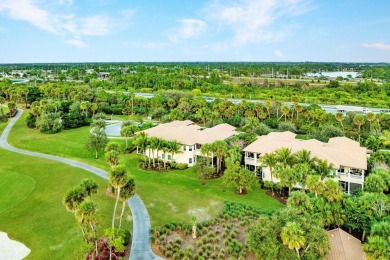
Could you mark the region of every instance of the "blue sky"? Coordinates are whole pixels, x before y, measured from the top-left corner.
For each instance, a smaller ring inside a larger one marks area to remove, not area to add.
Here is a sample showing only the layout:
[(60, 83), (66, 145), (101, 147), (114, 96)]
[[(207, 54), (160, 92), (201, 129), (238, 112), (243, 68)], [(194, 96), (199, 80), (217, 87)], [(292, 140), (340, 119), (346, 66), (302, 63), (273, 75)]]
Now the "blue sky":
[(234, 0), (79, 0), (0, 0), (0, 63), (47, 62), (100, 62), (165, 61), (328, 61), (351, 62), (390, 62), (390, 0)]

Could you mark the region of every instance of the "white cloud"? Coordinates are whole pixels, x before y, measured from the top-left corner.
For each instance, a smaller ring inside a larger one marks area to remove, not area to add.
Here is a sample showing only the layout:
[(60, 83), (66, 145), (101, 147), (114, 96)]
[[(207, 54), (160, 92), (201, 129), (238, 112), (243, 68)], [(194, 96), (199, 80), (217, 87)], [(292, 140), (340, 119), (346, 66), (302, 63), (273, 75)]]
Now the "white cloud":
[(215, 1), (204, 10), (210, 19), (217, 21), (222, 29), (228, 28), (233, 34), (233, 42), (235, 46), (244, 45), (248, 43), (266, 42), (279, 40), (285, 38), (293, 26), (292, 24), (283, 24), (276, 26), (282, 18), (298, 16), (307, 12), (312, 9), (311, 0), (245, 0), (225, 2), (218, 1)]
[(79, 39), (71, 39), (69, 40), (65, 40), (65, 43), (79, 48), (85, 48), (86, 46), (86, 44), (82, 41)]
[(390, 44), (378, 43), (365, 43), (361, 45), (366, 48), (367, 48), (383, 50), (390, 50)]
[[(34, 0), (0, 0), (0, 13), (2, 12), (6, 14), (13, 20), (25, 21), (38, 28), (65, 38), (71, 38), (64, 42), (79, 47), (85, 47), (85, 44), (79, 39), (80, 37), (101, 36), (105, 36), (117, 28), (123, 28), (127, 24), (134, 13), (130, 10), (123, 10), (121, 14), (116, 18), (112, 18), (104, 14), (100, 14), (84, 17), (79, 17), (78, 15), (71, 13), (65, 13), (63, 6), (69, 6), (74, 4), (74, 0), (58, 0), (54, 2), (47, 0), (42, 0), (38, 1)], [(74, 38), (78, 40), (71, 40)]]
[(172, 30), (171, 31), (169, 38), (172, 42), (176, 42), (181, 39), (197, 38), (198, 37), (204, 32), (207, 26), (206, 22), (202, 21), (203, 20), (191, 19), (183, 19), (178, 21), (180, 24), (178, 27)]
[(275, 50), (275, 56), (279, 58), (283, 58), (284, 57), (284, 53), (283, 52), (279, 50)]

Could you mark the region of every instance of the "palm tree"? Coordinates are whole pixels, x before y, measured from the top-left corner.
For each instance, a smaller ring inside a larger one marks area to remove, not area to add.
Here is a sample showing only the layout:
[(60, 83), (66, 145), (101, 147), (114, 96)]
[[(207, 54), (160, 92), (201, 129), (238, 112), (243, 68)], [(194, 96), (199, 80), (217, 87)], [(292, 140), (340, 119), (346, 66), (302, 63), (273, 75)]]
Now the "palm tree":
[(119, 161), (120, 153), (118, 151), (114, 150), (111, 150), (107, 152), (106, 151), (105, 158), (106, 161), (111, 167), (112, 168), (119, 163)]
[(311, 152), (305, 149), (303, 149), (295, 153), (296, 162), (299, 163), (305, 163), (312, 167), (316, 161), (316, 159), (315, 157), (311, 157)]
[(170, 152), (172, 156), (171, 161), (174, 161), (174, 154), (182, 153), (181, 149), (181, 145), (175, 140), (171, 141), (168, 142), (168, 146), (169, 152)]
[(210, 113), (207, 108), (202, 107), (202, 108), (199, 109), (195, 115), (198, 118), (202, 120), (203, 124), (204, 128), (205, 127), (207, 118), (208, 118)]
[(145, 132), (141, 132), (135, 137), (134, 142), (134, 143), (137, 147), (137, 152), (138, 150), (138, 148), (143, 152), (144, 156), (144, 162), (146, 166), (146, 150), (148, 146), (149, 142), (149, 140), (148, 136)]
[(113, 214), (112, 223), (112, 228), (114, 228), (115, 217), (118, 203), (120, 195), (121, 189), (122, 187), (126, 185), (127, 181), (127, 173), (126, 169), (124, 165), (118, 165), (116, 166), (112, 167), (108, 174), (109, 183), (115, 188), (117, 189), (117, 193), (115, 205)]
[(317, 159), (316, 165), (314, 167), (314, 171), (318, 174), (320, 175), (321, 179), (322, 180), (331, 175), (331, 174), (334, 169), (334, 165), (326, 160)]
[(266, 153), (261, 157), (259, 159), (260, 163), (261, 161), (261, 166), (264, 167), (268, 167), (270, 171), (271, 180), (272, 184), (271, 189), (272, 195), (274, 195), (273, 188), (273, 169), (276, 165), (278, 162), (277, 158), (275, 153)]
[(299, 119), (299, 112), (300, 114), (303, 110), (302, 104), (301, 106), (299, 103), (297, 103), (294, 105), (294, 109), (297, 115), (297, 119)]
[(97, 103), (91, 103), (91, 104), (90, 108), (93, 113), (93, 117), (94, 116), (96, 111), (97, 111), (99, 107)]
[(287, 201), (287, 206), (290, 208), (295, 208), (293, 209), (297, 210), (298, 214), (301, 214), (308, 211), (312, 209), (312, 205), (310, 199), (310, 198), (305, 192), (301, 191), (293, 191), (289, 197)]
[(163, 152), (164, 157), (163, 155), (164, 170), (165, 169), (166, 169), (167, 153), (169, 152), (168, 141), (162, 139), (162, 145), (161, 149)]
[(342, 128), (343, 130), (344, 128), (343, 123), (342, 123), (344, 119), (345, 118), (344, 113), (340, 112), (337, 112), (335, 115), (335, 119), (341, 124)]
[(306, 242), (306, 239), (304, 235), (304, 231), (301, 228), (300, 224), (299, 224), (295, 222), (287, 222), (286, 225), (282, 229), (281, 235), (280, 235), (284, 245), (285, 245), (291, 250), (295, 249), (295, 250), (297, 254), (298, 258), (300, 258), (300, 254), (299, 252), (300, 248), (304, 246)]
[(92, 195), (93, 193), (96, 194), (98, 189), (98, 184), (94, 181), (90, 179), (84, 179), (81, 183), (80, 185), (85, 191), (89, 197), (92, 202)]
[(324, 183), (321, 180), (319, 175), (309, 175), (307, 181), (307, 186), (310, 192), (314, 193), (315, 195), (316, 198), (318, 194), (322, 194), (325, 189)]
[(151, 137), (149, 142), (150, 148), (152, 152), (152, 157), (153, 165), (154, 169), (156, 167), (155, 162), (155, 158), (154, 153), (156, 149), (158, 154), (158, 150), (160, 147), (161, 143), (159, 138), (157, 137)]
[(365, 119), (364, 115), (360, 114), (356, 114), (353, 119), (353, 123), (358, 126), (358, 134), (359, 132), (358, 140), (360, 143), (360, 134), (361, 126), (364, 125), (365, 121)]
[(80, 108), (86, 116), (87, 116), (86, 112), (89, 106), (88, 102), (86, 101), (84, 101), (80, 103)]
[(293, 170), (294, 170), (297, 177), (299, 176), (299, 178), (302, 184), (302, 190), (305, 190), (306, 182), (307, 182), (307, 178), (310, 172), (310, 168), (309, 164), (305, 163), (298, 163), (293, 165)]
[(126, 138), (126, 149), (128, 149), (128, 138), (132, 136), (138, 129), (138, 127), (137, 126), (132, 124), (132, 125), (125, 126), (121, 128), (120, 132), (121, 136)]
[(217, 157), (217, 173), (220, 173), (222, 164), (222, 160), (225, 155), (227, 154), (228, 148), (226, 141), (218, 140), (211, 144), (213, 154)]
[(77, 211), (81, 203), (84, 201), (86, 194), (85, 190), (81, 187), (77, 187), (72, 190), (68, 191), (63, 200), (63, 202), (67, 210), (74, 213), (75, 212)]
[(329, 179), (325, 181), (325, 189), (322, 194), (323, 197), (329, 202), (335, 202), (333, 201), (339, 202), (343, 199), (344, 195), (344, 194), (341, 187), (339, 183), (331, 179)]
[(368, 242), (364, 245), (364, 250), (369, 260), (380, 259), (386, 259), (388, 256), (389, 241), (385, 238), (380, 236), (371, 236), (368, 238)]
[(295, 160), (295, 156), (292, 152), (291, 148), (287, 148), (283, 147), (275, 151), (276, 157), (277, 160), (283, 164), (284, 168), (285, 168), (288, 166), (292, 166)]
[(383, 135), (382, 135), (378, 138), (382, 141), (383, 145), (388, 146), (390, 146), (390, 131), (388, 130), (384, 130), (383, 133)]
[[(97, 214), (97, 209), (96, 204), (95, 204), (91, 201), (84, 201), (80, 206), (79, 210), (77, 211), (75, 215), (78, 222), (82, 230), (84, 237), (84, 238), (87, 242), (91, 242), (94, 243), (96, 256), (98, 255), (97, 244), (97, 224), (98, 218), (96, 214)], [(91, 231), (89, 232), (85, 232), (89, 230)]]
[(211, 160), (211, 164), (213, 168), (213, 157), (211, 144), (203, 144), (201, 147), (201, 154), (206, 157), (207, 157), (208, 166), (210, 163), (210, 158)]
[(259, 126), (260, 126), (260, 122), (258, 118), (254, 117), (249, 117), (245, 119), (245, 125), (241, 128), (247, 133), (254, 133)]
[(265, 103), (265, 107), (267, 111), (268, 119), (270, 116), (270, 112), (273, 106), (271, 101), (270, 100), (266, 100)]
[(126, 183), (122, 188), (120, 192), (120, 197), (122, 200), (123, 201), (121, 214), (120, 217), (118, 229), (122, 228), (121, 227), (121, 224), (125, 208), (126, 202), (129, 199), (135, 194), (135, 184), (134, 179), (128, 176), (127, 179)]
[[(285, 119), (286, 122), (286, 118), (289, 113), (290, 113), (290, 109), (289, 105), (285, 104), (281, 107), (281, 111), (283, 115), (282, 116), (284, 115)], [(280, 120), (280, 119), (281, 118), (277, 119)]]

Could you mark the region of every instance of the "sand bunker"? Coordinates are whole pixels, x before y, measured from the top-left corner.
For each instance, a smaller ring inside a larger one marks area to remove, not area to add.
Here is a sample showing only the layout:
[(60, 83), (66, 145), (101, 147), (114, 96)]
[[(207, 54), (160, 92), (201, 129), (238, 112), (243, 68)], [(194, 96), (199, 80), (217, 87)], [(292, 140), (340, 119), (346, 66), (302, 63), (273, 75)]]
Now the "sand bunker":
[(26, 256), (32, 251), (28, 248), (23, 244), (17, 241), (13, 240), (11, 240), (5, 232), (0, 232), (0, 259), (15, 260), (20, 260), (26, 257)]

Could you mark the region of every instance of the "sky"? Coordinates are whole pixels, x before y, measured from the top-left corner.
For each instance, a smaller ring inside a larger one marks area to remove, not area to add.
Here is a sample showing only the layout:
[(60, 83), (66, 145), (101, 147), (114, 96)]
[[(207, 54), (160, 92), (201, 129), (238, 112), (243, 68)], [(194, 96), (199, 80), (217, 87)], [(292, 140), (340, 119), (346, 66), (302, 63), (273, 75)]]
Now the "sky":
[(0, 63), (103, 62), (216, 61), (263, 61), (282, 62), (286, 61), (339, 62), (390, 62), (390, 0), (199, 0), (0, 0)]

